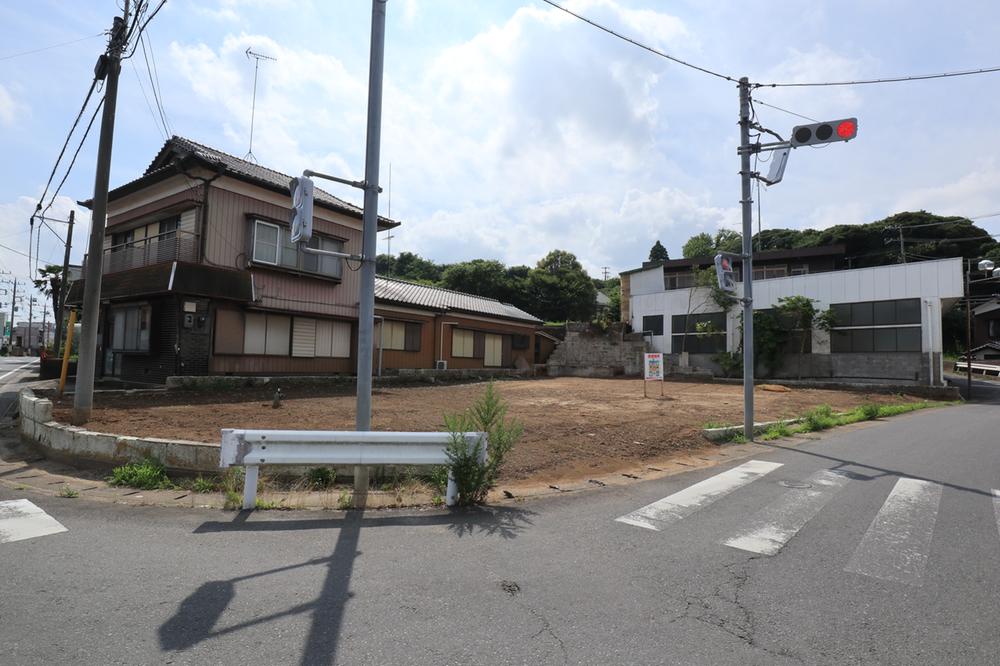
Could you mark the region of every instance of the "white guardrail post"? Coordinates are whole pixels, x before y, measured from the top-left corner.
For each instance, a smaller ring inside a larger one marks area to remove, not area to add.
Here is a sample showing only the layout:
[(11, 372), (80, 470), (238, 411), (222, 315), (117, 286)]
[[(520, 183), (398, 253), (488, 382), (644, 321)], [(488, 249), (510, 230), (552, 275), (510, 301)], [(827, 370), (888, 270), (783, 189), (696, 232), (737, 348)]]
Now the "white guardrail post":
[[(449, 461), (446, 451), (452, 437), (452, 433), (416, 432), (257, 430), (223, 429), (220, 450), (220, 468), (243, 465), (246, 469), (242, 509), (255, 508), (260, 465), (447, 465)], [(470, 450), (480, 442), (479, 461), (485, 464), (488, 448), (487, 434), (480, 432), (467, 432), (463, 435)], [(453, 506), (457, 498), (457, 487), (449, 469), (445, 500), (446, 506)]]

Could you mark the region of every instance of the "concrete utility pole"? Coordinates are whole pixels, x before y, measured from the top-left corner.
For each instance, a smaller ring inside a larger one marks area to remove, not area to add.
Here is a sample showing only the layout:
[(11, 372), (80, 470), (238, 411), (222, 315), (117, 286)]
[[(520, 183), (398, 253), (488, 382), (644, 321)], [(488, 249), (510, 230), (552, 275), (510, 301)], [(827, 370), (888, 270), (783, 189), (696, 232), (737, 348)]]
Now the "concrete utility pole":
[(74, 403), (71, 421), (76, 425), (82, 425), (89, 420), (93, 404), (93, 388), (97, 359), (97, 336), (99, 319), (104, 239), (108, 198), (108, 190), (113, 140), (117, 93), (122, 53), (125, 47), (130, 5), (128, 0), (124, 0), (123, 18), (115, 17), (111, 31), (104, 64), (107, 78), (94, 188), (93, 209), (84, 287), (83, 313)]
[(33, 307), (36, 302), (36, 298), (29, 293), (28, 303), (29, 301), (29, 314), (26, 345), (28, 355), (31, 356), (32, 344), (32, 335), (33, 313)]
[(64, 257), (59, 293), (56, 299), (54, 315), (54, 347), (57, 354), (61, 346), (63, 338), (62, 331), (63, 311), (68, 290), (68, 274), (72, 240), (73, 229), (75, 220), (75, 210), (71, 210), (69, 215), (68, 228), (65, 246)]
[(9, 335), (8, 346), (11, 354), (13, 351), (13, 340), (16, 308), (17, 290), (17, 281), (15, 277), (13, 284), (13, 290), (11, 306), (11, 318)]
[(748, 78), (744, 77), (739, 80), (740, 112), (740, 127), (741, 185), (743, 277), (744, 292), (743, 297), (744, 403), (744, 437), (746, 441), (753, 441), (754, 435), (754, 361), (752, 282), (752, 213), (750, 145), (749, 135), (750, 123), (750, 110), (749, 106), (750, 90)]
[[(363, 239), (359, 297), (359, 328), (357, 382), (356, 431), (367, 431), (371, 429), (371, 413), (374, 307), (374, 286), (376, 269), (380, 141), (386, 0), (373, 0), (370, 54), (369, 89), (363, 220)], [(364, 496), (368, 486), (368, 468), (357, 466), (355, 470), (355, 497)]]

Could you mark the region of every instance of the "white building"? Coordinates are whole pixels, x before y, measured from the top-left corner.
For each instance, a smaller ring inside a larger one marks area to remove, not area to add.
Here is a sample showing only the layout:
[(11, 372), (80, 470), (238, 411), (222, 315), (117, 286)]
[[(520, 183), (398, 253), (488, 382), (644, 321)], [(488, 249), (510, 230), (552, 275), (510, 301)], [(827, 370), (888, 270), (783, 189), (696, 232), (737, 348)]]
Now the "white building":
[[(805, 355), (798, 354), (798, 348), (786, 348), (782, 364), (771, 376), (852, 379), (868, 379), (943, 384), (941, 313), (963, 296), (962, 259), (956, 258), (877, 267), (837, 270), (828, 264), (811, 273), (808, 260), (798, 260), (788, 251), (767, 253), (786, 261), (784, 265), (755, 259), (754, 310), (775, 308), (782, 297), (799, 295), (811, 298), (819, 311), (833, 307), (837, 323), (830, 335), (818, 329), (809, 330)], [(623, 317), (635, 331), (649, 331), (652, 348), (667, 355), (671, 364), (722, 372), (714, 357), (718, 352), (739, 350), (741, 305), (737, 305), (725, 312), (712, 300), (710, 288), (685, 286), (692, 282), (678, 278), (687, 267), (704, 265), (708, 258), (668, 262), (623, 273)], [(742, 297), (743, 283), (738, 284), (737, 296)]]

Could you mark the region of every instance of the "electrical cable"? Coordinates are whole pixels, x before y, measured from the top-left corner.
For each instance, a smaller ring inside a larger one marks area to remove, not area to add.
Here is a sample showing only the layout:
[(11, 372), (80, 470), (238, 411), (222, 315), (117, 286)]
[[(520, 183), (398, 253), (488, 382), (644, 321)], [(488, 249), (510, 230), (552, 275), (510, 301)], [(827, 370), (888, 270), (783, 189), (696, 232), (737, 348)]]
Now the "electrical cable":
[(756, 88), (765, 87), (822, 87), (876, 84), (936, 79), (972, 75), (1000, 72), (1000, 66), (990, 67), (922, 75), (912, 75), (893, 77), (873, 79), (827, 82), (798, 82), (776, 83), (751, 83), (752, 87)]
[(133, 60), (130, 61), (130, 63), (140, 88), (140, 90), (156, 127), (158, 134), (159, 132), (163, 136), (165, 140), (169, 138), (162, 127), (158, 118), (150, 103), (140, 76)]
[(580, 20), (596, 28), (654, 54), (676, 63), (707, 74), (729, 81), (735, 82), (738, 80), (728, 75), (719, 73), (672, 56), (655, 48), (637, 41), (570, 10), (551, 0), (540, 0), (543, 2)]
[[(140, 32), (138, 39), (141, 46), (149, 80), (154, 99), (161, 121), (168, 136), (171, 134), (169, 122), (167, 120), (161, 93), (159, 89), (158, 75), (155, 74), (155, 56), (153, 59), (153, 65), (151, 69), (150, 64), (150, 59), (147, 55), (146, 42), (146, 36)], [(150, 42), (149, 52), (152, 53), (152, 46)]]
[(811, 122), (822, 122), (815, 119), (774, 105), (763, 101), (759, 99), (755, 99), (756, 103), (760, 104), (767, 107), (807, 120)]
[[(93, 114), (80, 141), (69, 165), (47, 206), (41, 212), (41, 216), (44, 217), (46, 212), (50, 209), (66, 181), (73, 167), (83, 145), (87, 137), (98, 114), (104, 103), (103, 95), (95, 109)], [(39, 208), (43, 200), (39, 199)]]
[(56, 160), (42, 194), (39, 200), (36, 210), (41, 207), (41, 204), (44, 200), (50, 186), (67, 147), (78, 124), (90, 100), (98, 81), (97, 77), (95, 76), (87, 93), (84, 101), (73, 123)]
[(4, 56), (0, 56), (0, 61), (3, 61), (23, 56), (37, 53), (85, 41), (99, 37), (100, 37), (106, 33), (101, 32), (96, 34), (74, 40), (51, 45), (31, 50), (11, 54)]

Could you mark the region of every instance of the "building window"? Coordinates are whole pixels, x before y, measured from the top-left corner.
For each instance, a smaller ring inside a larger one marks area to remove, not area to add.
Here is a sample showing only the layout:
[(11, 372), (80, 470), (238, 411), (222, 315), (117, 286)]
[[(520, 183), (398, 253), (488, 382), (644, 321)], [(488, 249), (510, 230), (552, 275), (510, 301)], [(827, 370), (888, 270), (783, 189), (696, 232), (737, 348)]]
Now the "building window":
[(421, 323), (384, 320), (382, 324), (383, 328), (380, 337), (383, 350), (413, 351), (420, 351)]
[(753, 267), (753, 280), (772, 279), (786, 277), (788, 274), (788, 268), (784, 265), (778, 265), (772, 266)]
[(462, 358), (474, 358), (474, 342), (475, 336), (474, 332), (470, 330), (454, 329), (452, 336), (452, 356)]
[(112, 324), (112, 332), (111, 349), (115, 351), (132, 352), (149, 351), (149, 337), (151, 313), (151, 308), (147, 305), (132, 306), (112, 308), (111, 312)]
[(528, 349), (530, 345), (530, 337), (527, 335), (514, 334), (512, 337), (512, 349), (517, 350), (521, 350)]
[(798, 276), (805, 275), (809, 274), (809, 268), (808, 264), (801, 264), (803, 265), (793, 266), (791, 269), (790, 274), (793, 276)]
[(838, 353), (920, 352), (922, 337), (920, 299), (901, 299), (899, 300), (833, 304), (832, 308), (835, 316), (835, 325), (831, 333), (831, 352)]
[(664, 273), (664, 290), (674, 290), (693, 287), (695, 285), (694, 280), (694, 276), (692, 272), (683, 272), (679, 273)]
[(321, 357), (350, 358), (352, 325), (347, 322), (315, 319), (302, 317), (294, 317), (291, 345), (291, 352), (293, 357)]
[(503, 336), (494, 334), (484, 334), (484, 367), (500, 367), (502, 364), (502, 346)]
[(236, 310), (220, 309), (216, 311), (214, 335), (214, 354), (242, 354), (244, 347), (244, 327), (243, 312)]
[(715, 313), (684, 315), (674, 315), (671, 320), (672, 326), (672, 353), (678, 353), (685, 352), (710, 354), (726, 351), (726, 330), (727, 324), (725, 312)]
[[(301, 251), (290, 239), (290, 229), (260, 220), (254, 220), (254, 230), (253, 261), (310, 273), (338, 278), (342, 277), (342, 259), (337, 257), (318, 255)], [(309, 248), (335, 252), (344, 252), (344, 241), (314, 234), (307, 244)]]
[(642, 317), (642, 332), (646, 333), (647, 332), (655, 336), (663, 336), (663, 315), (648, 315)]
[(257, 313), (245, 313), (244, 354), (282, 356), (289, 356), (291, 317), (284, 315)]
[(276, 225), (264, 222), (255, 220), (254, 230), (253, 261), (274, 265), (278, 265), (278, 254), (279, 248), (280, 228)]

